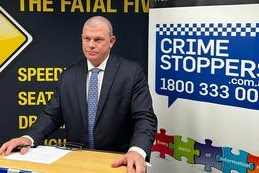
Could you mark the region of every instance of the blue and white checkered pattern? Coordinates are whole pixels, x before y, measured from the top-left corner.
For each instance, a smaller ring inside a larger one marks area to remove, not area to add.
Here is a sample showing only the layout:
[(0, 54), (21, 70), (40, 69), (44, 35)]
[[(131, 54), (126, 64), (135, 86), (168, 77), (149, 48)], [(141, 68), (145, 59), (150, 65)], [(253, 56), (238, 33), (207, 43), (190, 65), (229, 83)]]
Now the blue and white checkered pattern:
[(258, 37), (259, 35), (259, 23), (174, 23), (172, 24), (156, 24), (156, 32), (160, 35), (165, 35), (186, 36), (219, 36), (244, 37), (248, 36), (249, 37)]
[(25, 170), (22, 170), (10, 168), (0, 167), (0, 173), (37, 173), (37, 172)]

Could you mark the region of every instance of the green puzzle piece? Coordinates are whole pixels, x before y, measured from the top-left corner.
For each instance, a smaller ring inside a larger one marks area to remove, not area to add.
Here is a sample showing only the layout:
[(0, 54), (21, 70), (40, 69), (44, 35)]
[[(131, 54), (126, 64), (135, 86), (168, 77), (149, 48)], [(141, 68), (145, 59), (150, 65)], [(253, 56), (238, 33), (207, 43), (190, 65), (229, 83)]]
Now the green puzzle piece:
[(188, 141), (186, 142), (184, 142), (181, 140), (182, 136), (174, 136), (174, 143), (170, 143), (169, 146), (169, 148), (174, 150), (174, 152), (173, 157), (177, 160), (181, 161), (181, 157), (183, 156), (187, 158), (187, 163), (192, 164), (194, 164), (194, 155), (198, 156), (200, 155), (200, 151), (194, 149), (195, 140), (191, 139), (192, 138), (187, 138)]

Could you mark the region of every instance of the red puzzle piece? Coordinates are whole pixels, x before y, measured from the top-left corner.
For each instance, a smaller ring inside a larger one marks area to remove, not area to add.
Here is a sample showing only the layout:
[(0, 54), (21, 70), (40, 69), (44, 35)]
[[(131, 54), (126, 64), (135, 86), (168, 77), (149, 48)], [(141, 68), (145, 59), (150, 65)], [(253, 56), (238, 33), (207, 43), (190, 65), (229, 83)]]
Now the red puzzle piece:
[(248, 170), (247, 173), (259, 173), (259, 157), (255, 156), (249, 154), (248, 157), (248, 162), (255, 164), (254, 165), (254, 169), (252, 170)]
[(171, 156), (173, 156), (173, 150), (169, 148), (169, 144), (174, 142), (172, 141), (174, 141), (173, 136), (166, 135), (166, 130), (162, 128), (160, 129), (160, 133), (157, 133), (155, 137), (155, 142), (152, 147), (151, 149), (152, 153), (153, 151), (157, 151), (161, 153), (160, 154), (159, 156), (162, 158), (165, 158), (165, 154), (167, 154)]

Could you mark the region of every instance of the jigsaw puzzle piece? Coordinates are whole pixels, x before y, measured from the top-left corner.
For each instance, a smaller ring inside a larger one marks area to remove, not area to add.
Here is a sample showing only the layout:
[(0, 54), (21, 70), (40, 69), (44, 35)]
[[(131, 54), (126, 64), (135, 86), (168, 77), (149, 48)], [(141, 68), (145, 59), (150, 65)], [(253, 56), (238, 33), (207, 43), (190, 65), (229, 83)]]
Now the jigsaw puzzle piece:
[(195, 150), (194, 147), (195, 141), (193, 139), (189, 138), (187, 138), (187, 142), (184, 142), (180, 139), (182, 139), (182, 136), (174, 136), (174, 142), (170, 144), (169, 143), (169, 147), (173, 150), (174, 150), (174, 154), (173, 156), (175, 159), (180, 161), (182, 156), (186, 157), (187, 159), (187, 163), (194, 164), (194, 155), (199, 156), (200, 154), (199, 150)]
[(240, 150), (238, 155), (232, 153), (232, 148), (228, 147), (223, 147), (223, 155), (217, 155), (216, 157), (217, 161), (222, 162), (222, 172), (227, 173), (231, 173), (231, 170), (233, 170), (237, 171), (241, 173), (245, 173), (249, 170), (253, 170), (254, 169), (254, 165), (252, 163), (248, 163), (248, 153), (244, 151)]
[(221, 171), (222, 167), (222, 163), (217, 161), (216, 158), (217, 155), (222, 155), (222, 147), (215, 147), (210, 144), (212, 144), (212, 140), (209, 139), (205, 139), (205, 144), (200, 143), (196, 142), (195, 143), (194, 148), (200, 151), (200, 155), (198, 156), (195, 155), (195, 163), (197, 164), (201, 164), (205, 165), (204, 170), (208, 172), (211, 172), (212, 170), (211, 168), (213, 167)]
[(165, 154), (172, 156), (173, 156), (174, 151), (173, 150), (169, 148), (169, 144), (173, 142), (174, 139), (173, 136), (169, 135), (166, 135), (166, 130), (162, 128), (160, 129), (160, 133), (157, 133), (155, 137), (155, 141), (151, 149), (152, 152), (156, 151), (161, 153), (160, 154), (159, 156), (162, 158), (165, 158)]
[(248, 170), (247, 173), (259, 173), (259, 157), (249, 154), (248, 157), (248, 162), (253, 164), (254, 165), (254, 169), (252, 170)]

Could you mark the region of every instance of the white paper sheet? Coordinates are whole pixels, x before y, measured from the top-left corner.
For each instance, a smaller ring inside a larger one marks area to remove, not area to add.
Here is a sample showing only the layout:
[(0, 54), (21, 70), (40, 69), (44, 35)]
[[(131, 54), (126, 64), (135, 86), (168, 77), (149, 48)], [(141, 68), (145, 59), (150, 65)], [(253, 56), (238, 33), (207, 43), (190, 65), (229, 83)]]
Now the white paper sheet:
[(10, 155), (4, 157), (2, 157), (6, 159), (17, 160), (27, 161), (39, 163), (50, 164), (59, 159), (71, 151), (67, 150), (57, 149), (59, 148), (48, 146), (39, 146), (36, 148), (30, 148), (28, 152), (27, 153), (23, 155), (18, 152), (17, 153), (13, 153)]

